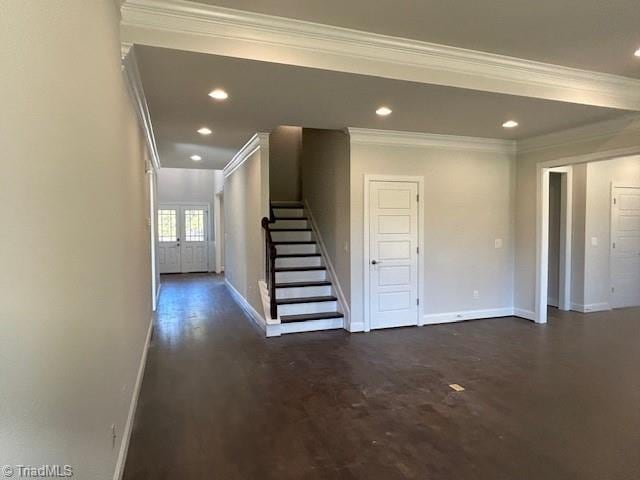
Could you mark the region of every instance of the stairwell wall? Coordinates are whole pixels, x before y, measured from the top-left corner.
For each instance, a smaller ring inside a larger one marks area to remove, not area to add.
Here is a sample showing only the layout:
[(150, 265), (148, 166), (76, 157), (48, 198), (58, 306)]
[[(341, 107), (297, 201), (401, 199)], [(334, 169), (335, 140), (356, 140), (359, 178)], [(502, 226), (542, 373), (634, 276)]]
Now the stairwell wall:
[(350, 148), (348, 135), (341, 131), (304, 128), (302, 132), (302, 151), (301, 160), (302, 182), (302, 195), (313, 216), (331, 262), (334, 268), (338, 282), (346, 301), (350, 303), (351, 296), (350, 287), (350, 221)]

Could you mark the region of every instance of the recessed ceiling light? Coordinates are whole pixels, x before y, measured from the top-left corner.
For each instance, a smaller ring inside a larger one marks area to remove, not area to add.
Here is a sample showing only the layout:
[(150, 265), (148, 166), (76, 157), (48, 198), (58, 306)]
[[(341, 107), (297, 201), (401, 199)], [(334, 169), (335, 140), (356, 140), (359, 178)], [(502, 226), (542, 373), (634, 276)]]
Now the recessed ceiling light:
[(227, 92), (221, 89), (216, 89), (212, 91), (209, 94), (210, 97), (216, 100), (224, 100), (228, 98), (228, 96)]
[(191, 160), (195, 161), (199, 161), (203, 158), (201, 156), (197, 155), (192, 155), (190, 158)]
[(197, 132), (202, 135), (208, 135), (212, 134), (212, 130), (206, 127), (203, 127), (199, 129), (198, 128)]
[(640, 48), (638, 48), (635, 52), (634, 54), (636, 57), (640, 57)]
[(390, 108), (383, 106), (381, 107), (380, 107), (376, 110), (376, 114), (380, 116), (387, 116), (392, 113), (392, 110)]
[(505, 122), (501, 125), (505, 128), (514, 128), (518, 126), (519, 125), (517, 121), (511, 120), (509, 120)]

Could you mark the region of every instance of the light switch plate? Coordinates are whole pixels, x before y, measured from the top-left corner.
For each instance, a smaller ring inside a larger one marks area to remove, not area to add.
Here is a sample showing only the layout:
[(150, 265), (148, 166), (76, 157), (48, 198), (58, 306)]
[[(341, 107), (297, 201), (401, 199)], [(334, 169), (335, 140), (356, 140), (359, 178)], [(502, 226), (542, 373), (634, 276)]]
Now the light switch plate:
[(503, 246), (503, 240), (501, 239), (496, 239), (495, 242), (495, 248), (497, 249), (501, 249)]
[(593, 237), (592, 236), (591, 241), (592, 246), (597, 247), (598, 245), (598, 239), (597, 237)]

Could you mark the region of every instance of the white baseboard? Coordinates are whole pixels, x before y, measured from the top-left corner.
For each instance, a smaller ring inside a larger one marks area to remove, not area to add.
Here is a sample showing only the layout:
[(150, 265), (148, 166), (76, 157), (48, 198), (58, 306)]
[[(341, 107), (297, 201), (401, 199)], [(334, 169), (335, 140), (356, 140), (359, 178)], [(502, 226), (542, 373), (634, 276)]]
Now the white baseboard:
[(469, 320), (493, 318), (513, 316), (513, 308), (507, 307), (509, 308), (503, 308), (479, 310), (469, 310), (456, 312), (452, 312), (432, 314), (424, 314), (422, 325), (427, 325), (447, 323), (457, 322)]
[(337, 296), (344, 315), (343, 324), (343, 328), (351, 332), (355, 332), (351, 328), (351, 323), (350, 306), (346, 299), (337, 276), (330, 257), (329, 256), (321, 234), (312, 212), (305, 199), (303, 203), (309, 219), (319, 247), (326, 264), (327, 269)]
[(604, 303), (584, 304), (572, 303), (570, 309), (581, 313), (587, 313), (603, 311), (608, 311), (612, 309), (609, 303), (603, 302)]
[(265, 318), (251, 306), (251, 305), (229, 281), (228, 278), (225, 278), (225, 282), (230, 291), (236, 300), (253, 321), (263, 330), (266, 331), (267, 324)]
[(535, 312), (534, 311), (518, 308), (514, 308), (513, 311), (513, 315), (520, 318), (526, 319), (531, 321), (536, 322), (537, 317)]
[(140, 361), (135, 385), (132, 394), (128, 416), (123, 433), (114, 474), (114, 480), (121, 480), (123, 476), (129, 446), (132, 432), (133, 425), (145, 369), (148, 349), (153, 329), (153, 315), (150, 320), (143, 350)]
[(351, 333), (364, 332), (364, 322), (357, 322), (351, 321), (349, 325), (348, 331)]

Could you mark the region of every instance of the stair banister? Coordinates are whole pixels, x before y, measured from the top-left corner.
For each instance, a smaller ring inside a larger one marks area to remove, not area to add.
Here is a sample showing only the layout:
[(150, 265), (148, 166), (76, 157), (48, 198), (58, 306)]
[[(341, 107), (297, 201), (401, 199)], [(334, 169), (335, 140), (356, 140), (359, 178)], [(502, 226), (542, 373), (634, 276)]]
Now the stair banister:
[(277, 310), (275, 282), (275, 264), (277, 251), (272, 239), (270, 225), (274, 220), (273, 211), (270, 207), (270, 213), (271, 219), (264, 217), (261, 222), (262, 226), (265, 231), (265, 281), (266, 281), (269, 294), (270, 304), (270, 315), (272, 319), (277, 319)]

